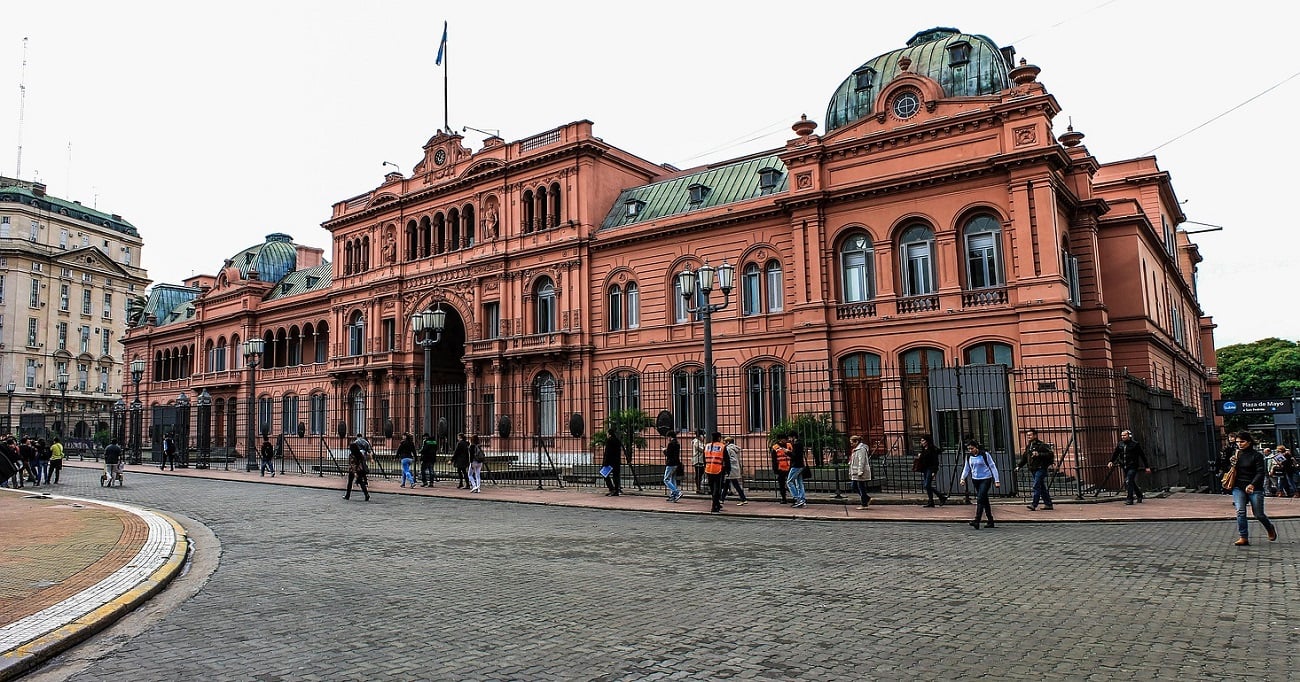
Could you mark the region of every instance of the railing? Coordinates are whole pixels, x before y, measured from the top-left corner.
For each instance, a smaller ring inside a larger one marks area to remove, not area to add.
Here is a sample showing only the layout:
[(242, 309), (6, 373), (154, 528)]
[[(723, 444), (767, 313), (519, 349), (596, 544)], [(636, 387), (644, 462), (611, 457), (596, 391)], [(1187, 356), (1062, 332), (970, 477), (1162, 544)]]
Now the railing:
[(964, 292), (962, 295), (962, 308), (968, 308), (1003, 305), (1007, 304), (1008, 300), (1007, 290), (1004, 288), (998, 288), (994, 289), (986, 289)]
[(897, 310), (899, 314), (903, 314), (921, 312), (936, 311), (940, 309), (939, 298), (937, 295), (927, 295), (923, 296), (919, 296), (899, 298), (897, 302)]
[(836, 306), (836, 320), (867, 318), (873, 318), (877, 315), (875, 302), (854, 302), (856, 303), (841, 304)]

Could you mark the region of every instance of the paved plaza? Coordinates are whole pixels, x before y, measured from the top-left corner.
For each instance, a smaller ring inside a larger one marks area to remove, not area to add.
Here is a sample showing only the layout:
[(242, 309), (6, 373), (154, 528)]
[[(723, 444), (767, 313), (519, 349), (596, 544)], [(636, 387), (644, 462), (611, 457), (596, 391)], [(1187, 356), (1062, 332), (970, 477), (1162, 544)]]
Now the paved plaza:
[[(512, 503), (477, 496), (445, 497), (375, 493), (371, 502), (341, 500), (341, 491), (296, 484), (342, 484), (337, 478), (276, 479), (285, 485), (131, 472), (124, 488), (101, 489), (95, 469), (68, 467), (55, 493), (148, 508), (212, 530), (219, 546), (196, 545), (195, 553), (219, 551), (214, 570), (197, 591), (128, 637), (109, 629), (84, 645), (102, 648), (94, 658), (71, 664), (72, 650), (33, 675), (36, 680), (366, 680), (943, 679), (1300, 679), (1289, 667), (1300, 633), (1286, 606), (1295, 604), (1298, 521), (1280, 520), (1280, 541), (1270, 544), (1255, 524), (1250, 548), (1236, 549), (1229, 498), (1197, 496), (1197, 503), (1223, 506), (1221, 520), (1078, 523), (1019, 522), (976, 532), (962, 522), (851, 522), (777, 516), (736, 517)], [(1268, 501), (1279, 512), (1297, 500)], [(948, 507), (964, 517), (971, 507)]]

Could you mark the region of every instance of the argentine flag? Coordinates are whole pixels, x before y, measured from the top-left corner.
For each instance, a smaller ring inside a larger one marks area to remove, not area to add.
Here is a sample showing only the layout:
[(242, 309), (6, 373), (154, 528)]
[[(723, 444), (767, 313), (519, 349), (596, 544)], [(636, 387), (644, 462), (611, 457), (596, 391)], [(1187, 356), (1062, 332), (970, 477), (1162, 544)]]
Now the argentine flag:
[(447, 43), (447, 22), (444, 20), (444, 30), (442, 35), (435, 62), (436, 65), (441, 65), (442, 63)]

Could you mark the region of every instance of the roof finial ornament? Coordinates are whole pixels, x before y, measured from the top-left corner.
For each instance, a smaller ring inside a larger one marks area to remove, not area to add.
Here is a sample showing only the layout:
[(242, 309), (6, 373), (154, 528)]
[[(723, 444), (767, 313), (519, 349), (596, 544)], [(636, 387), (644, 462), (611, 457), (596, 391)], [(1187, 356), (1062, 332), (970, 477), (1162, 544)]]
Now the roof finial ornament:
[(806, 114), (801, 114), (801, 119), (792, 125), (792, 130), (801, 137), (805, 137), (811, 134), (817, 128), (817, 123), (813, 121), (808, 120)]

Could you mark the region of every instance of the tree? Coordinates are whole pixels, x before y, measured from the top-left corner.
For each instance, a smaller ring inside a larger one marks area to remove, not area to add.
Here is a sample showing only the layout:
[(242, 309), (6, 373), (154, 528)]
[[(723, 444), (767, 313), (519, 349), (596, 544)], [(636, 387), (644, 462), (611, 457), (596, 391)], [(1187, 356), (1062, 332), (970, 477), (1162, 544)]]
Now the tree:
[(772, 427), (768, 435), (769, 445), (783, 439), (797, 437), (803, 444), (805, 448), (813, 453), (815, 466), (823, 466), (825, 452), (839, 453), (843, 451), (846, 437), (845, 433), (835, 428), (830, 415), (826, 413), (815, 414), (803, 413), (782, 421)]
[[(1277, 397), (1289, 397), (1295, 392), (1300, 392), (1300, 345), (1288, 340), (1272, 337), (1249, 343), (1231, 345), (1216, 350), (1222, 395), (1225, 399), (1238, 400)], [(1248, 422), (1261, 422), (1261, 415), (1236, 415), (1225, 420), (1227, 429), (1243, 428)]]
[(609, 432), (615, 433), (624, 444), (625, 454), (625, 459), (631, 463), (634, 449), (646, 447), (647, 442), (641, 433), (644, 429), (653, 426), (654, 422), (643, 410), (633, 408), (617, 411), (608, 416), (604, 429), (592, 433), (591, 446), (595, 449), (602, 449), (607, 441)]

